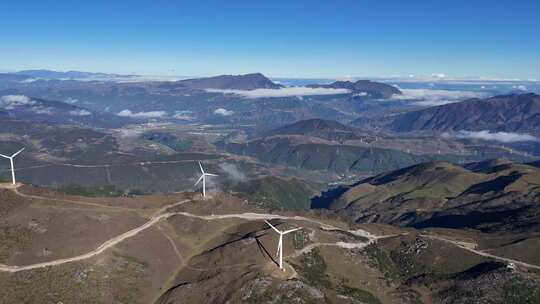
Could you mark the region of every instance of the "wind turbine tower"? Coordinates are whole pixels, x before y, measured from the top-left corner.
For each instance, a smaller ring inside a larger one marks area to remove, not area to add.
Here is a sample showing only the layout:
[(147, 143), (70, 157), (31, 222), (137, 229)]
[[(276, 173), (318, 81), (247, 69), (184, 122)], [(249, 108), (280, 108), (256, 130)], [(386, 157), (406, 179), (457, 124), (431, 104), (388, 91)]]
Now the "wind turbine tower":
[(283, 270), (283, 266), (282, 262), (283, 258), (283, 235), (302, 229), (301, 227), (289, 230), (284, 231), (280, 231), (269, 222), (266, 220), (264, 221), (275, 231), (279, 234), (279, 240), (276, 255), (280, 256), (279, 257), (279, 267), (282, 271)]
[(203, 168), (201, 162), (198, 162), (201, 171), (201, 175), (200, 177), (195, 184), (195, 186), (201, 182), (202, 180), (202, 187), (203, 197), (206, 197), (205, 193), (206, 185), (206, 177), (209, 176), (216, 177), (219, 175), (208, 173), (206, 173)]
[(26, 148), (23, 148), (21, 149), (13, 154), (14, 155), (9, 156), (1, 154), (0, 155), (1, 157), (6, 158), (10, 160), (12, 177), (12, 184), (14, 185), (16, 184), (15, 173), (14, 163), (13, 159)]

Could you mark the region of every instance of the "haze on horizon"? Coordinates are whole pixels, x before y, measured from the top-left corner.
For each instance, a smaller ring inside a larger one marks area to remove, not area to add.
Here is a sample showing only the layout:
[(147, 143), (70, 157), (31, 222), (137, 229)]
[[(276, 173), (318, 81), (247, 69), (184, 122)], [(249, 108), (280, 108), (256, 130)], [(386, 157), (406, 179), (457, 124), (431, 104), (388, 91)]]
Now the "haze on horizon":
[(445, 75), (457, 77), (540, 79), (540, 40), (540, 2), (532, 0), (520, 1), (455, 1), (448, 3), (423, 0), (411, 2), (395, 1), (293, 1), (253, 1), (124, 1), (111, 3), (107, 1), (78, 2), (64, 1), (45, 1), (5, 2), (0, 4), (0, 34), (2, 41), (0, 52), (0, 71), (31, 69), (74, 70), (131, 74), (203, 76), (260, 72), (273, 77), (323, 77), (372, 76)]

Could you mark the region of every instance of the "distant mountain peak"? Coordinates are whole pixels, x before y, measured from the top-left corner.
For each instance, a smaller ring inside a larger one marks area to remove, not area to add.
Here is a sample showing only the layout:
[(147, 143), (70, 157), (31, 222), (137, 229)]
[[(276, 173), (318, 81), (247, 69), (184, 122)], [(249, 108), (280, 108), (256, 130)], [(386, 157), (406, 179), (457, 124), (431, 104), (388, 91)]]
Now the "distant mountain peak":
[(37, 78), (52, 79), (78, 79), (101, 78), (105, 78), (103, 79), (111, 78), (128, 77), (132, 77), (136, 75), (125, 75), (94, 72), (75, 71), (73, 70), (62, 72), (64, 71), (58, 71), (43, 69), (33, 69), (31, 70), (24, 70), (12, 73), (18, 75), (23, 75)]
[(282, 86), (271, 81), (271, 80), (261, 73), (249, 73), (251, 74), (233, 75), (221, 75), (210, 77), (187, 79), (178, 81), (174, 83), (164, 84), (163, 86), (169, 87), (199, 90), (208, 89), (232, 89), (243, 90), (266, 89), (280, 89)]
[(332, 83), (328, 84), (316, 84), (308, 85), (308, 87), (317, 88), (347, 89), (356, 94), (364, 94), (367, 96), (374, 98), (389, 98), (393, 95), (401, 95), (402, 93), (399, 89), (393, 86), (384, 83), (376, 82), (369, 80), (359, 80), (354, 82), (348, 81), (336, 81)]
[(257, 77), (261, 78), (268, 79), (264, 74), (259, 72), (254, 72), (256, 73), (251, 73), (236, 75), (238, 76), (253, 77)]
[(496, 96), (484, 99), (480, 99), (476, 98), (454, 103), (447, 104), (409, 112), (395, 116), (389, 126), (393, 130), (399, 132), (426, 131), (458, 131), (462, 130), (475, 131), (483, 130), (512, 132), (535, 131), (540, 123), (540, 96), (533, 93), (526, 93), (524, 94), (513, 94)]

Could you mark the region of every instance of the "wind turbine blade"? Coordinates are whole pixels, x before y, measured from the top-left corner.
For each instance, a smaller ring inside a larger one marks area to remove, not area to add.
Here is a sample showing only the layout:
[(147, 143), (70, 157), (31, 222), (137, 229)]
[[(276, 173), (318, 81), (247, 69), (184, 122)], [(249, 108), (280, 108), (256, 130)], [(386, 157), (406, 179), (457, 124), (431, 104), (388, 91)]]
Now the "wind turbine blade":
[(0, 157), (3, 157), (8, 159), (12, 157), (10, 157), (2, 154), (0, 154)]
[(201, 162), (200, 161), (198, 162), (201, 172), (201, 173), (205, 174), (205, 173), (202, 166)]
[(278, 244), (276, 255), (277, 256), (278, 256), (282, 246), (282, 238), (280, 237)]
[(18, 151), (11, 156), (11, 157), (15, 157), (16, 156), (24, 150), (25, 150), (25, 147), (24, 147)]
[(283, 232), (283, 234), (287, 234), (291, 232), (292, 232), (302, 229), (302, 227), (298, 227), (300, 228), (297, 228), (289, 230)]
[(278, 233), (281, 234), (281, 231), (280, 231), (271, 224), (266, 220), (264, 221), (274, 230)]
[(205, 175), (209, 176), (213, 176), (215, 177), (219, 176), (215, 174), (205, 173)]
[(201, 175), (200, 177), (195, 184), (195, 186), (200, 183), (201, 180), (203, 179), (204, 175)]

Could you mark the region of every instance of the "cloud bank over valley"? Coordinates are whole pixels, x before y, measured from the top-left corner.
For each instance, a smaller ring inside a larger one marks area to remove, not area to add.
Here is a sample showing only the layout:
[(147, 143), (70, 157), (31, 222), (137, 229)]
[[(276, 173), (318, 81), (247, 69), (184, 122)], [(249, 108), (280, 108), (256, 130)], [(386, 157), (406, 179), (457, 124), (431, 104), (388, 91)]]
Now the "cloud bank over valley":
[(279, 89), (263, 89), (247, 90), (225, 89), (206, 89), (207, 92), (216, 93), (230, 94), (237, 95), (241, 97), (250, 99), (265, 98), (290, 97), (301, 96), (311, 96), (334, 95), (347, 94), (351, 92), (346, 89), (319, 88), (297, 87), (286, 87)]

